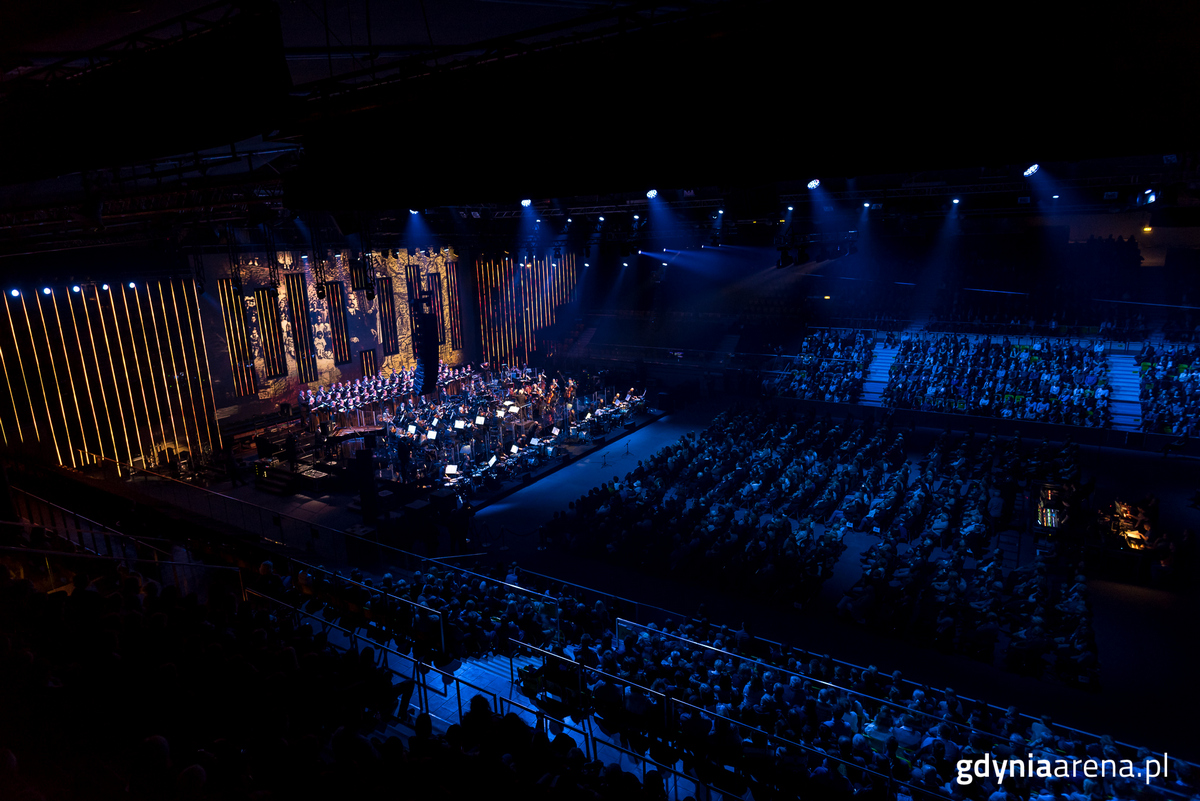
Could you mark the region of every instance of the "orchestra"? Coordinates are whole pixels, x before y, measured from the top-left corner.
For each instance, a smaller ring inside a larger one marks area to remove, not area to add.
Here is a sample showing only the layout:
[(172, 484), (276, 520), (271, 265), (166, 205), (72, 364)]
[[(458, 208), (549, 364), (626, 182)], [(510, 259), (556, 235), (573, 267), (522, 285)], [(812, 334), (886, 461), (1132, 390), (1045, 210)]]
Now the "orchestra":
[(452, 366), (439, 363), (436, 394), (420, 396), (415, 385), (415, 372), (409, 368), (386, 370), (374, 376), (301, 390), (298, 403), (303, 421), (325, 438), (377, 430), (386, 434), (379, 455), (387, 460), (398, 479), (407, 482), (448, 485), (480, 491), (526, 469), (533, 469), (551, 460), (562, 443), (587, 440), (625, 422), (645, 403), (633, 388), (613, 395), (599, 390), (597, 378), (592, 376), (585, 394), (574, 378), (549, 377), (528, 367)]

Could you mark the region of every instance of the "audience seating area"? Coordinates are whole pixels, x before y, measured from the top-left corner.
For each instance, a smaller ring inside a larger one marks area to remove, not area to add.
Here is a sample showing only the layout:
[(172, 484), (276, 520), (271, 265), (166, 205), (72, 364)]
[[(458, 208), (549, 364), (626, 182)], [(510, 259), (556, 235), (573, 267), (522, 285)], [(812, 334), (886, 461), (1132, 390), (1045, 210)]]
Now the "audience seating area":
[[(91, 562), (74, 576), (66, 593), (35, 589), (41, 559), (35, 556), (16, 570), (8, 557), (0, 574), (0, 734), (16, 751), (0, 750), (0, 786), (5, 798), (173, 798), (354, 797), (402, 788), (416, 797), (474, 797), (497, 792), (516, 797), (667, 798), (670, 787), (695, 787), (695, 797), (833, 799), (859, 793), (877, 798), (986, 798), (994, 788), (981, 781), (969, 790), (952, 783), (955, 759), (1016, 753), (1146, 759), (1107, 738), (1092, 736), (905, 680), (902, 676), (757, 639), (747, 629), (697, 615), (640, 627), (579, 590), (509, 568), (488, 576), (427, 561), (421, 570), (370, 577), (296, 562), (280, 574), (269, 561), (245, 577), (246, 597), (217, 585), (198, 596), (146, 578), (114, 561)], [(986, 441), (980, 449), (945, 435), (917, 468), (931, 489), (929, 503), (918, 500), (923, 485), (874, 508), (862, 518), (885, 533), (868, 569), (903, 578), (905, 566), (887, 562), (885, 550), (933, 553), (931, 536), (913, 548), (906, 533), (919, 519), (947, 520), (962, 533), (939, 563), (907, 558), (909, 588), (922, 584), (935, 626), (954, 613), (1045, 620), (1045, 631), (1012, 632), (1013, 639), (1050, 642), (1057, 655), (1085, 667), (1086, 602), (1078, 586), (1057, 594), (1054, 553), (1001, 580), (1013, 591), (987, 595), (999, 555), (981, 552), (980, 518), (1004, 475), (1041, 475), (1070, 481), (1077, 473), (1071, 453)], [(659, 766), (638, 776), (598, 760), (549, 717), (531, 724), (480, 694), (465, 700), (458, 718), (441, 726), (408, 706), (453, 661), (541, 653), (543, 669), (519, 671), (527, 695)], [(1075, 790), (1081, 799), (1133, 798), (1136, 782), (1048, 783), (1047, 791)], [(766, 423), (760, 411), (721, 417), (699, 442), (686, 437), (666, 458), (685, 455), (734, 426)], [(835, 452), (852, 442), (887, 443), (855, 428), (819, 441)], [(1191, 766), (1175, 762), (1173, 793), (1193, 792)], [(895, 473), (907, 467), (893, 443), (876, 454)], [(397, 674), (391, 654), (418, 663), (418, 671)], [(853, 611), (869, 624), (879, 611), (863, 605)], [(960, 639), (971, 625), (959, 617), (952, 628)]]
[(1087, 341), (1077, 343), (1053, 339), (1037, 341), (1030, 345), (1016, 345), (1007, 340), (949, 334), (903, 334), (900, 348), (891, 369), (890, 381), (883, 394), (886, 406), (1093, 427), (1110, 426), (1108, 411), (1108, 369), (1102, 343)]
[(1181, 436), (1195, 436), (1200, 434), (1200, 374), (1195, 367), (1200, 363), (1200, 345), (1167, 345), (1158, 350), (1147, 344), (1139, 355), (1140, 369), (1140, 397), (1143, 431)]
[(845, 496), (872, 476), (881, 477), (889, 460), (903, 459), (900, 435), (871, 431), (861, 425), (833, 425), (808, 413), (802, 415), (762, 407), (722, 414), (699, 437), (687, 436), (637, 465), (626, 477), (595, 488), (547, 523), (545, 535), (570, 549), (658, 574), (670, 572), (692, 581), (778, 601), (802, 604), (819, 590), (844, 548), (840, 538), (848, 523), (836, 513)]
[(996, 543), (1008, 520), (1018, 491), (1034, 479), (1065, 485), (1073, 501), (1082, 500), (1091, 487), (1079, 487), (1076, 445), (1059, 450), (1046, 443), (1029, 450), (1018, 439), (1003, 444), (993, 435), (981, 444), (944, 433), (929, 454), (915, 466), (913, 480), (907, 487), (902, 475), (877, 499), (863, 498), (859, 508), (871, 506), (873, 530), (881, 539), (861, 554), (863, 576), (839, 603), (839, 611), (861, 625), (880, 627), (949, 652), (953, 650), (992, 664), (998, 649), (1004, 666), (1016, 672), (1039, 677), (1046, 671), (1060, 680), (1082, 686), (1095, 686), (1098, 681), (1098, 662), (1087, 608), (1085, 579), (1081, 567), (1046, 547), (1032, 562), (1004, 573), (1004, 563), (1016, 563), (1016, 554), (1006, 554)]
[(784, 357), (772, 365), (772, 372), (778, 371), (778, 376), (764, 386), (768, 391), (782, 396), (856, 404), (862, 391), (864, 378), (874, 357), (874, 331), (840, 331), (830, 330), (811, 334), (803, 339), (796, 355), (790, 358)]

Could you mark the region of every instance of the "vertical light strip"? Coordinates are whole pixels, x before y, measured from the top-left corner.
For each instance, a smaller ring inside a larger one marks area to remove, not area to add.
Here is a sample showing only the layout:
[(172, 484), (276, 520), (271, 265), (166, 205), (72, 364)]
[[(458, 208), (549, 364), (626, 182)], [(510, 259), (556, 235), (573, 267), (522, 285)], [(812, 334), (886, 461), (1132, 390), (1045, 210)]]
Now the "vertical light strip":
[(480, 261), (476, 260), (475, 265), (475, 281), (476, 285), (480, 340), (483, 348), (483, 361), (491, 361), (488, 347), (487, 330), (485, 322), (485, 312), (483, 300), (483, 292), (484, 286), (483, 269), (484, 265)]
[(254, 368), (253, 357), (250, 347), (250, 340), (246, 317), (245, 297), (238, 286), (231, 284), (230, 289), (234, 308), (236, 312), (234, 318), (239, 334), (238, 344), (242, 355), (242, 368), (245, 374), (245, 383), (248, 395), (253, 394), (257, 391), (256, 373)]
[(62, 345), (62, 354), (68, 376), (68, 381), (71, 388), (71, 395), (76, 411), (76, 418), (79, 422), (80, 438), (83, 444), (81, 450), (85, 455), (88, 450), (86, 434), (81, 407), (78, 400), (78, 392), (70, 362), (69, 352), (57, 304), (57, 292), (51, 295), (56, 321), (56, 326), (60, 335), (60, 341)]
[[(161, 434), (164, 454), (168, 446), (166, 427), (166, 421), (163, 415), (158, 387), (155, 377), (154, 365), (155, 361), (161, 363), (162, 354), (156, 350), (153, 361), (148, 354), (150, 350), (148, 334), (145, 326), (143, 306), (140, 299), (140, 291), (134, 286), (135, 305), (139, 314), (139, 325), (142, 331), (144, 346), (147, 352), (147, 369), (155, 402), (158, 425)], [(169, 391), (164, 387), (164, 394), (168, 395), (168, 407), (169, 405)], [(157, 444), (155, 444), (155, 462), (157, 465)]]
[(271, 315), (270, 296), (270, 290), (259, 290), (255, 292), (256, 308), (258, 315), (260, 341), (263, 343), (264, 355), (264, 364), (268, 378), (275, 376), (279, 373), (279, 368), (274, 333), (273, 320)]
[(312, 383), (318, 379), (316, 367), (307, 292), (307, 286), (304, 273), (289, 273), (286, 277), (289, 307), (292, 319), (293, 341), (300, 376), (302, 383)]
[[(199, 451), (193, 449), (190, 454), (193, 461), (197, 458), (198, 453), (203, 451), (204, 436), (200, 429), (200, 415), (197, 411), (186, 359), (186, 344), (184, 340), (177, 301), (174, 293), (173, 282), (169, 281), (172, 291), (172, 308), (175, 331), (179, 339), (180, 345), (180, 354), (179, 363), (182, 368), (181, 373), (184, 377), (186, 390), (189, 397), (189, 406), (193, 414), (192, 422), (197, 434), (196, 443), (199, 447)], [(159, 283), (160, 296), (163, 294), (161, 281)], [(174, 367), (174, 356), (172, 351), (172, 359)], [(185, 418), (185, 432), (187, 430)]]
[(263, 319), (267, 311), (263, 298), (266, 291), (262, 289), (255, 289), (253, 294), (258, 322), (258, 328), (260, 344), (263, 352), (265, 373), (267, 379), (271, 377), (275, 365), (270, 342), (265, 330), (269, 323)]
[[(201, 380), (207, 379), (209, 397), (212, 413), (212, 419), (214, 423), (216, 414), (215, 395), (212, 387), (210, 362), (208, 358), (206, 342), (202, 330), (199, 338), (200, 346), (204, 359), (203, 367), (201, 368), (199, 360), (199, 354), (197, 354), (197, 368), (200, 373)], [(193, 279), (191, 286), (195, 318), (197, 327), (201, 327), (200, 311), (197, 288)], [(216, 428), (216, 445), (214, 449), (224, 449), (219, 424)], [(208, 426), (210, 418), (207, 413), (205, 419)], [(191, 317), (189, 313), (189, 331), (191, 331)], [(186, 306), (187, 294), (185, 290), (185, 304)]]
[(219, 279), (218, 284), (219, 301), (222, 308), (224, 325), (226, 334), (227, 348), (234, 385), (236, 395), (240, 397), (245, 394), (242, 387), (241, 375), (238, 364), (236, 337), (226, 290), (227, 283), (226, 279)]
[[(207, 437), (206, 441), (210, 450), (214, 447), (209, 413), (204, 390), (204, 372), (200, 365), (199, 358), (199, 349), (196, 342), (192, 318), (192, 312), (188, 302), (187, 288), (181, 286), (179, 290), (183, 296), (184, 302), (183, 306), (184, 310), (183, 317), (187, 325), (189, 338), (191, 342), (191, 352), (196, 370), (195, 375), (196, 389), (200, 396), (200, 406)], [(176, 288), (174, 280), (171, 284), (173, 303), (178, 310), (178, 305), (175, 295)], [(181, 343), (183, 334), (181, 325), (180, 330)], [(191, 384), (189, 380), (189, 392), (191, 392)], [(199, 421), (196, 427), (199, 433)]]
[[(179, 410), (181, 426), (184, 430), (185, 437), (188, 447), (189, 455), (193, 455), (195, 451), (187, 424), (186, 410), (183, 403), (182, 394), (179, 384), (179, 372), (175, 357), (170, 328), (170, 320), (165, 303), (165, 295), (162, 290), (161, 280), (156, 283), (160, 297), (160, 307), (163, 313), (164, 326), (174, 381)], [(172, 412), (173, 420), (174, 427), (174, 412)], [(147, 286), (148, 296), (150, 291)], [(178, 454), (178, 442), (177, 444), (177, 456)]]
[(6, 297), (5, 302), (5, 307), (10, 325), (10, 330), (15, 351), (17, 355), (19, 369), (25, 389), (25, 394), (29, 404), (35, 440), (40, 440), (40, 434), (37, 423), (36, 414), (33, 407), (32, 393), (30, 391), (19, 346), (16, 335), (8, 299)]
[(286, 377), (288, 373), (288, 368), (284, 346), (281, 315), (279, 305), (280, 301), (277, 290), (272, 290), (267, 293), (267, 297), (270, 314), (270, 335), (276, 364), (274, 373), (275, 377)]
[(534, 272), (537, 268), (539, 259), (535, 258), (527, 269), (523, 270), (517, 285), (519, 290), (518, 311), (522, 318), (523, 340), (523, 353), (522, 364), (528, 364), (530, 348), (530, 339), (533, 328), (534, 293), (531, 288)]
[(98, 289), (96, 289), (96, 298), (98, 309), (98, 315), (106, 347), (105, 353), (108, 358), (112, 378), (113, 394), (116, 399), (121, 422), (123, 436), (126, 446), (126, 464), (131, 464), (133, 459), (131, 448), (129, 444), (126, 419), (120, 395), (116, 388), (117, 380), (111, 346), (107, 333), (107, 328), (104, 318), (102, 306)]
[(506, 363), (511, 361), (510, 348), (511, 342), (508, 309), (508, 290), (510, 282), (508, 279), (511, 266), (511, 259), (507, 258), (501, 264), (499, 274), (499, 318), (502, 329), (500, 358)]
[(39, 298), (37, 306), (47, 348), (48, 359), (51, 365), (53, 378), (60, 408), (60, 412), (65, 432), (66, 444), (72, 467), (78, 466), (74, 448), (71, 442), (71, 428), (65, 410), (65, 405), (63, 401), (61, 384), (57, 372), (57, 360), (53, 351), (42, 303)]
[[(145, 379), (141, 366), (139, 353), (136, 344), (131, 312), (128, 304), (127, 295), (124, 288), (122, 288), (121, 296), (123, 303), (135, 364), (135, 369), (138, 380), (138, 386), (142, 399), (141, 407), (145, 412), (149, 438), (153, 455), (157, 452), (157, 446), (149, 414), (149, 406), (145, 391)], [(150, 469), (151, 465), (143, 453), (143, 465), (146, 469)], [(144, 346), (148, 353), (148, 343), (144, 343)], [(141, 442), (139, 431), (139, 442)]]
[(487, 264), (476, 260), (475, 267), (475, 299), (479, 307), (479, 337), (484, 343), (484, 361), (492, 362), (492, 345), (488, 338), (487, 315), (487, 308), (484, 304), (484, 291), (487, 287)]
[(496, 361), (495, 329), (494, 312), (492, 305), (492, 289), (494, 282), (492, 274), (494, 262), (490, 260), (484, 264), (483, 276), (481, 280), (481, 321), (486, 317), (488, 341), (488, 361), (494, 365)]
[[(15, 398), (9, 378), (9, 373), (6, 360), (3, 353), (3, 348), (0, 346), (0, 369), (4, 374), (6, 385), (8, 389), (7, 398), (11, 401), (14, 414), (14, 420), (16, 421), (19, 440), (23, 442), (23, 434), (20, 427), (19, 417), (16, 413), (15, 402)], [(3, 426), (3, 416), (0, 414), (0, 434), (3, 434), (3, 440), (6, 447), (8, 443), (6, 432)]]
[[(111, 308), (114, 324), (114, 335), (118, 341), (118, 346), (122, 360), (123, 371), (125, 375), (130, 404), (130, 414), (134, 423), (136, 440), (143, 463), (143, 469), (148, 469), (149, 465), (145, 457), (144, 442), (141, 438), (138, 416), (138, 406), (134, 396), (133, 385), (129, 375), (126, 357), (122, 340), (116, 306), (114, 298)], [(131, 451), (129, 459), (132, 465), (133, 455)], [(125, 289), (121, 288), (122, 297)], [(131, 348), (134, 346), (131, 338)]]
[[(67, 303), (72, 321), (81, 361), (81, 370), (84, 376), (85, 387), (92, 410), (99, 456), (105, 458), (103, 447), (103, 433), (99, 426), (93, 395), (87, 369), (87, 360), (82, 349), (82, 338), (78, 326), (77, 316), (74, 311), (71, 296), (67, 295)], [(98, 361), (95, 356), (94, 341), (93, 342), (93, 362), (96, 366), (99, 386), (103, 397), (103, 383), (99, 375)], [(117, 453), (115, 435), (110, 424), (110, 433), (113, 443), (114, 459)], [(86, 315), (87, 309), (85, 296), (81, 294), (81, 301)], [(88, 321), (89, 338), (91, 338), (90, 319)], [(108, 416), (107, 405), (105, 400), (106, 416)]]
[(514, 285), (514, 277), (515, 262), (511, 259), (506, 260), (502, 281), (503, 318), (506, 326), (505, 359), (511, 368), (513, 366), (516, 343), (515, 321), (512, 311), (514, 303), (513, 291)]
[(269, 288), (255, 290), (256, 307), (258, 308), (260, 337), (264, 343), (265, 358), (268, 378), (286, 377), (287, 373), (287, 365), (283, 350), (283, 342), (279, 311), (278, 293)]
[[(167, 404), (172, 430), (172, 443), (177, 456), (179, 451), (179, 440), (174, 411), (170, 403), (170, 384), (165, 371), (164, 351), (161, 345), (157, 322), (157, 317), (154, 310), (149, 285), (147, 285), (147, 307), (150, 312), (152, 329), (155, 334), (156, 348), (158, 356), (157, 360), (161, 368), (161, 376), (163, 381), (164, 393)], [(165, 437), (165, 424), (164, 426), (164, 439)]]
[(32, 326), (24, 296), (22, 293), (21, 303), (26, 322), (26, 329), (29, 335), (30, 348), (33, 355), (39, 383), (42, 391), (43, 399), (47, 414), (46, 424), (50, 431), (58, 460), (60, 464), (64, 464), (57, 439), (52, 412), (40, 365), (40, 361), (33, 338)]
[(167, 326), (167, 344), (170, 351), (170, 368), (175, 374), (175, 392), (179, 394), (179, 410), (184, 420), (184, 433), (187, 437), (187, 449), (193, 460), (197, 455), (196, 445), (192, 445), (192, 435), (187, 432), (187, 409), (184, 405), (184, 396), (179, 388), (179, 375), (183, 375), (187, 389), (187, 404), (192, 410), (192, 427), (196, 429), (196, 444), (200, 445), (200, 452), (204, 451), (204, 434), (200, 433), (200, 419), (196, 409), (196, 397), (192, 392), (192, 376), (187, 374), (187, 345), (184, 341), (184, 328), (179, 321), (179, 303), (175, 301), (175, 290), (173, 282), (167, 282), (170, 286), (170, 314), (167, 313), (167, 298), (159, 281), (158, 286), (158, 296), (162, 302), (162, 320), (174, 319), (175, 335), (179, 337), (179, 364), (175, 364), (175, 346), (170, 337), (170, 325)]

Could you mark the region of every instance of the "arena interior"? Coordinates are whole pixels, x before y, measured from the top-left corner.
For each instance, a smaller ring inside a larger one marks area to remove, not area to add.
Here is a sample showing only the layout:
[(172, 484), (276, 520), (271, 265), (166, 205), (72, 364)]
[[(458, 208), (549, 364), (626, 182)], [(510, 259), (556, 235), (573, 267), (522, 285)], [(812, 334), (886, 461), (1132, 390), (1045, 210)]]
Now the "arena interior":
[(1200, 797), (1200, 698), (1190, 691), (1200, 498), (1200, 211), (1195, 4), (1165, 3), (1116, 10), (1007, 7), (994, 15), (746, 0), (218, 0), (45, 0), (0, 8), (0, 455), (0, 798), (15, 801), (254, 801), (307, 798), (1002, 801), (1182, 800)]

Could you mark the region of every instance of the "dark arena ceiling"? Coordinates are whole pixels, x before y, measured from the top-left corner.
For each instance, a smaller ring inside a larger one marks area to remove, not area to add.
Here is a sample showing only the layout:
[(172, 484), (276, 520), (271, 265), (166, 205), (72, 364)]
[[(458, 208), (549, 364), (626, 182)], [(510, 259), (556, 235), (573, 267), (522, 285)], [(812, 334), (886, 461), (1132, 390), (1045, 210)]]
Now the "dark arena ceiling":
[(604, 3), (587, 0), (296, 0), (202, 3), (183, 0), (44, 0), (3, 4), (0, 20), (0, 257), (123, 244), (179, 245), (195, 226), (254, 225), (297, 214), (374, 215), (397, 209), (471, 208), (489, 219), (528, 196), (562, 209), (617, 206), (655, 186), (689, 198), (744, 198), (747, 216), (772, 216), (775, 204), (816, 175), (835, 191), (873, 190), (920, 201), (920, 187), (967, 187), (995, 199), (973, 206), (1021, 213), (1013, 183), (1029, 163), (1055, 164), (1056, 176), (1091, 190), (1077, 202), (1094, 206), (1108, 188), (1155, 182), (1162, 214), (1177, 213), (1177, 224), (1191, 224), (1199, 81), (1192, 45), (1200, 31), (1200, 5), (1179, 2), (1068, 10), (1021, 4), (942, 10), (749, 0)]

